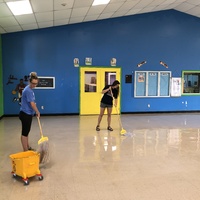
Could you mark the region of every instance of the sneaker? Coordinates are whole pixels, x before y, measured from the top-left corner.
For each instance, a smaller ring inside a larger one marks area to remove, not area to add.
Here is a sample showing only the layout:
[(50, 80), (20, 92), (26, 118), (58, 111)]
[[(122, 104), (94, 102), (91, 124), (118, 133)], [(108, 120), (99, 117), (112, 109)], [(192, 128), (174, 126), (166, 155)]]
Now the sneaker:
[(108, 125), (107, 130), (112, 131), (114, 130), (109, 126)]
[(96, 129), (96, 131), (100, 131), (100, 128), (97, 124)]

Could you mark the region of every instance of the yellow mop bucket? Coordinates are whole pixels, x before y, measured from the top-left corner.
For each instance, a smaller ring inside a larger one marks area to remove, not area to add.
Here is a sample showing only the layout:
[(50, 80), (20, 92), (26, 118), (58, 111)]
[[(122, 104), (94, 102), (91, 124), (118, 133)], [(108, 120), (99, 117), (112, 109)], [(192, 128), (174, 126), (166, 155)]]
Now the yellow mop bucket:
[(12, 171), (13, 177), (19, 176), (22, 177), (23, 180), (25, 185), (28, 185), (29, 183), (29, 182), (28, 178), (30, 177), (37, 176), (39, 180), (43, 180), (43, 177), (39, 169), (39, 164), (40, 154), (37, 152), (31, 151), (27, 151), (25, 152), (21, 152), (8, 156), (11, 158), (12, 164)]

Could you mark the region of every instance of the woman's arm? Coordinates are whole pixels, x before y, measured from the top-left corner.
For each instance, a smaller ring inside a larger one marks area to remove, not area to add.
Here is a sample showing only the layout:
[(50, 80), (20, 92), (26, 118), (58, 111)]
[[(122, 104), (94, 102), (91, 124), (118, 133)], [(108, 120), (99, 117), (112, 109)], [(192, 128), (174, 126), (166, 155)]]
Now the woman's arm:
[(114, 99), (114, 106), (117, 107), (118, 99)]
[(119, 89), (120, 88), (116, 89), (113, 96), (114, 98), (114, 106), (116, 107), (118, 102), (119, 90)]
[(102, 94), (104, 94), (108, 92), (110, 89), (111, 91), (111, 86), (102, 90)]
[(39, 117), (40, 117), (40, 113), (35, 103), (36, 102), (30, 102), (32, 109), (36, 112), (36, 116)]

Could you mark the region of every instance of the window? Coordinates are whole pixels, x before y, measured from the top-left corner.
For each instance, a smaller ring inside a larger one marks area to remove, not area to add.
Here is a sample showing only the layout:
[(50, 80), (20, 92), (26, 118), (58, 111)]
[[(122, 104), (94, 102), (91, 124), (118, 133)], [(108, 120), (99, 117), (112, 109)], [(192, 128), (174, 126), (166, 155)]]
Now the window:
[(85, 74), (85, 92), (96, 92), (96, 72), (86, 71)]
[(105, 85), (112, 85), (112, 84), (116, 79), (116, 72), (105, 72)]
[(171, 72), (167, 71), (135, 71), (135, 83), (134, 96), (137, 97), (169, 97), (170, 95), (170, 84)]
[(200, 94), (200, 83), (199, 85), (200, 77), (200, 71), (183, 71), (182, 74), (182, 79), (184, 80), (183, 89), (183, 94)]

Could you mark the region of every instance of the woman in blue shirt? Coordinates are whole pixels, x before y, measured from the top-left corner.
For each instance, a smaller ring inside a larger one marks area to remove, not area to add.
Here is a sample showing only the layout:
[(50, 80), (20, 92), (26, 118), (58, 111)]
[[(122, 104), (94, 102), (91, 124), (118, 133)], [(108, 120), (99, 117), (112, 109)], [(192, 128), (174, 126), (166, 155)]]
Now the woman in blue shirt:
[(35, 100), (35, 96), (33, 90), (36, 86), (37, 85), (39, 80), (36, 72), (31, 72), (30, 75), (29, 81), (29, 85), (26, 86), (22, 93), (21, 104), (19, 118), (21, 121), (22, 126), (21, 139), (22, 146), (24, 151), (31, 150), (33, 149), (29, 146), (28, 137), (31, 127), (32, 122), (32, 118), (36, 112), (36, 117), (40, 117), (40, 113), (36, 105)]

